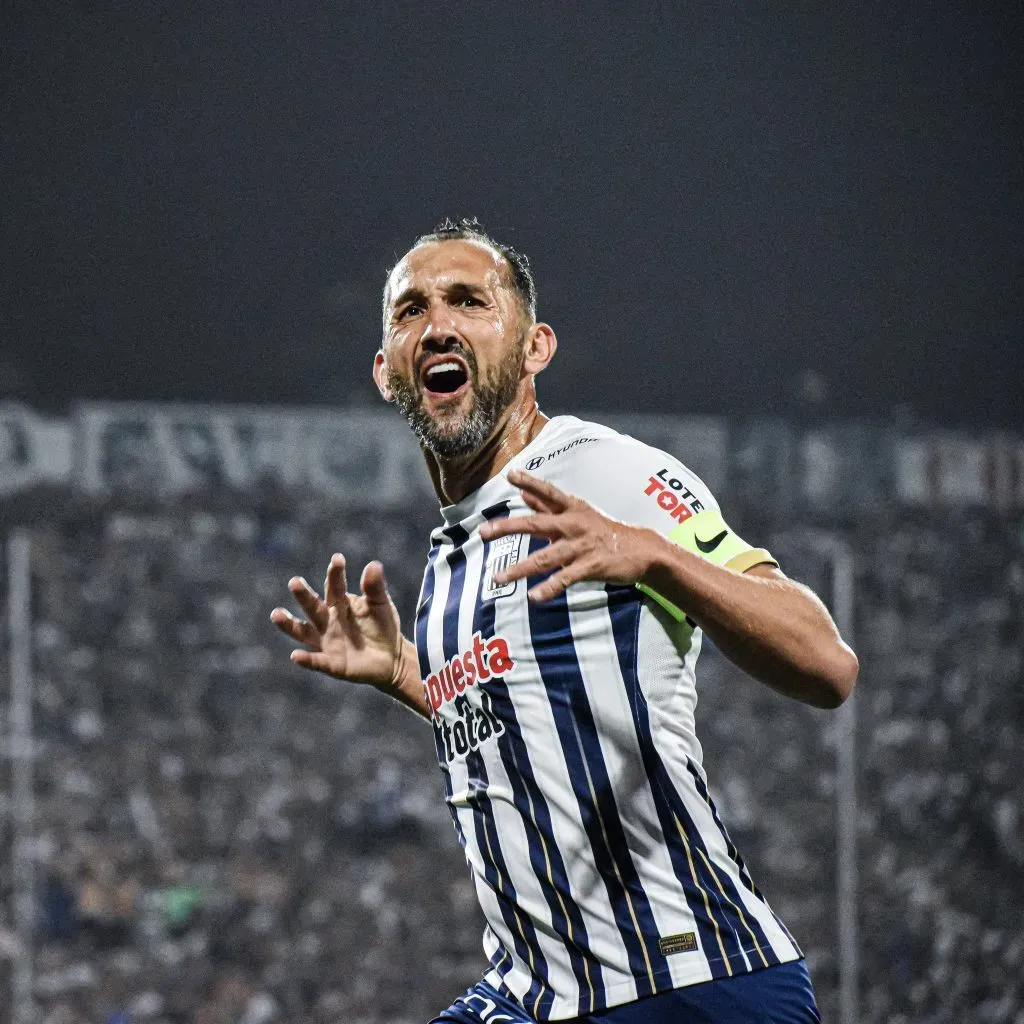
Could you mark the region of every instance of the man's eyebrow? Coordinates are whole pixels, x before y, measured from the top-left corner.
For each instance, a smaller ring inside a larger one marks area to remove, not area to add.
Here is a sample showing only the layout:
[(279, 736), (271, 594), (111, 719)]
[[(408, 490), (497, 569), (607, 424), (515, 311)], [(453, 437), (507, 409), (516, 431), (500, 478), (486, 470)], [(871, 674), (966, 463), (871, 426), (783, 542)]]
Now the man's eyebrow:
[(423, 292), (418, 288), (414, 286), (409, 286), (398, 295), (391, 300), (389, 304), (390, 308), (395, 309), (412, 300), (423, 300), (424, 296)]
[(483, 293), (487, 290), (485, 286), (478, 283), (473, 283), (457, 281), (447, 285), (446, 292), (450, 294), (462, 292)]
[[(486, 286), (481, 284), (463, 281), (454, 281), (444, 286), (445, 293), (451, 295), (468, 294), (485, 294), (487, 290)], [(389, 302), (390, 310), (396, 310), (410, 301), (425, 301), (425, 293), (418, 287), (410, 285)]]

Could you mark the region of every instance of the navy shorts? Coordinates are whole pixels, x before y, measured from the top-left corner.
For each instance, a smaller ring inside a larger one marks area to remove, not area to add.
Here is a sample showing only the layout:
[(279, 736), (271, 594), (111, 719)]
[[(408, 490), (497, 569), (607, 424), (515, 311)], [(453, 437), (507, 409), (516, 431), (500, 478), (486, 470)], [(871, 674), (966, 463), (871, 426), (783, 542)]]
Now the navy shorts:
[[(804, 961), (800, 960), (733, 977), (693, 985), (580, 1017), (566, 1024), (723, 1024), (821, 1024), (810, 979)], [(537, 1024), (520, 1006), (482, 981), (469, 990), (448, 1009), (432, 1020), (431, 1024)]]

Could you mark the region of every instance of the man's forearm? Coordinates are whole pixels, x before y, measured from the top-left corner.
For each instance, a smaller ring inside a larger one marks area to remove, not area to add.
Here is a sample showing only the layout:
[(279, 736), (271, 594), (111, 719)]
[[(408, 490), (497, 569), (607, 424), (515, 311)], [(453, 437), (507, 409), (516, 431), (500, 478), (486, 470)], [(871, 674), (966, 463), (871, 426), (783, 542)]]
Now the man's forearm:
[(412, 642), (403, 637), (399, 664), (394, 681), (390, 684), (376, 687), (382, 692), (387, 694), (427, 720), (431, 717), (431, 709), (427, 703), (423, 685), (419, 672), (417, 651)]
[(824, 604), (807, 588), (789, 579), (771, 566), (756, 566), (744, 574), (715, 565), (645, 529), (644, 543), (652, 545), (649, 567), (640, 581), (679, 607), (685, 609), (729, 659), (746, 672), (784, 694), (817, 707), (837, 707), (851, 693), (859, 667), (855, 654), (842, 640)]

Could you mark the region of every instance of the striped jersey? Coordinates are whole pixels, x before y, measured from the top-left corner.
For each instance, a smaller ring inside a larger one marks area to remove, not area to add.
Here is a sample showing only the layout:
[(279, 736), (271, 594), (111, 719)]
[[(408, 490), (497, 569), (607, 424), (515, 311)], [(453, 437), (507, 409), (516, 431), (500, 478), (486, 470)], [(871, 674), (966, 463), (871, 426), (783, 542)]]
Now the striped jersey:
[(494, 575), (547, 543), (523, 534), (483, 543), (478, 529), (485, 520), (531, 512), (506, 477), (510, 468), (524, 468), (625, 522), (651, 527), (703, 557), (739, 571), (773, 559), (729, 531), (707, 486), (673, 457), (606, 427), (567, 416), (554, 418), (505, 469), (459, 503), (441, 509), (445, 524), (435, 530), (417, 612), (416, 643), (447, 800), (486, 921), (484, 948), (491, 965), (484, 979), (516, 1000), (538, 1021), (567, 1019), (677, 988), (798, 959), (801, 951), (754, 885), (710, 798), (694, 721), (700, 629), (668, 600), (637, 588), (584, 581), (548, 603), (528, 602), (526, 593), (540, 577), (499, 585)]

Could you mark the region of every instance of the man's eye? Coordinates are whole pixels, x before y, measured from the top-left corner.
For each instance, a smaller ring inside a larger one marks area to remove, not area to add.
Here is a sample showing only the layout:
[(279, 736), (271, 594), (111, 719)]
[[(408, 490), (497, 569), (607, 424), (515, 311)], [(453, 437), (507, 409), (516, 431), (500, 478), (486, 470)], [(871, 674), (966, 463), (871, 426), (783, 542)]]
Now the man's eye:
[(479, 306), (483, 305), (481, 300), (473, 296), (464, 296), (458, 300), (457, 305), (466, 306)]
[(400, 320), (406, 319), (408, 316), (418, 314), (421, 310), (420, 306), (410, 305), (401, 309), (397, 315), (397, 319)]

